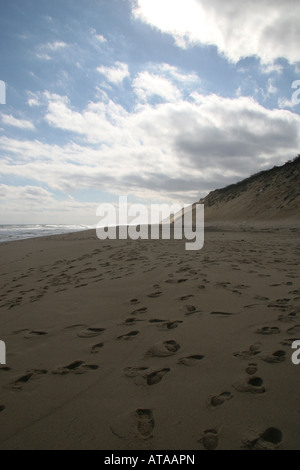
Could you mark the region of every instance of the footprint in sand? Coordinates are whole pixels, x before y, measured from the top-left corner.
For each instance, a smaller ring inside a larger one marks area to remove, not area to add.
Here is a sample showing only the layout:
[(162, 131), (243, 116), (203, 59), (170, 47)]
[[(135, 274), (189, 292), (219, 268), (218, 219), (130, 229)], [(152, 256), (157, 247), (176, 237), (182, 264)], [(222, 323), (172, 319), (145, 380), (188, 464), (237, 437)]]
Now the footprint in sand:
[(0, 413), (4, 411), (5, 410), (5, 406), (0, 406)]
[(209, 429), (204, 431), (202, 437), (199, 442), (202, 444), (205, 450), (214, 450), (216, 449), (218, 445), (219, 435), (218, 431), (214, 429)]
[(256, 374), (258, 369), (257, 364), (255, 363), (249, 363), (246, 369), (246, 373), (251, 376)]
[(244, 309), (252, 309), (252, 308), (256, 307), (256, 308), (262, 305), (263, 304), (254, 303), (256, 304), (249, 304), (244, 306)]
[(299, 335), (300, 333), (300, 325), (295, 325), (295, 326), (287, 330), (287, 333), (290, 335)]
[(127, 377), (134, 378), (135, 385), (147, 385), (151, 386), (160, 383), (165, 375), (171, 371), (170, 367), (158, 370), (154, 370), (154, 371), (149, 368), (145, 367), (135, 368), (129, 367), (124, 369), (124, 373)]
[(77, 336), (80, 338), (90, 338), (99, 336), (105, 329), (101, 328), (87, 328), (81, 331), (82, 332), (77, 333)]
[(226, 288), (230, 285), (232, 284), (229, 282), (217, 282), (216, 285), (217, 287)]
[(135, 330), (136, 331), (132, 331), (124, 335), (122, 335), (116, 338), (118, 340), (127, 340), (132, 339), (132, 338), (137, 336), (139, 333), (139, 331)]
[(266, 326), (261, 328), (254, 331), (258, 334), (267, 335), (272, 335), (281, 333), (281, 330), (277, 327), (270, 327)]
[(147, 312), (148, 308), (147, 307), (144, 307), (140, 308), (136, 310), (134, 310), (131, 314), (131, 315), (135, 316), (133, 315), (143, 314)]
[(91, 354), (98, 354), (100, 349), (101, 349), (105, 346), (104, 345), (103, 343), (98, 343), (100, 344), (97, 344), (93, 346), (92, 347), (90, 351)]
[(79, 374), (83, 374), (87, 372), (89, 370), (95, 370), (99, 369), (99, 366), (95, 365), (89, 365), (87, 364), (83, 361), (74, 361), (74, 362), (66, 366), (62, 367), (60, 367), (52, 372), (52, 374), (57, 375), (66, 375), (72, 372), (72, 373)]
[(136, 317), (129, 317), (131, 318), (127, 318), (124, 322), (123, 325), (127, 326), (131, 326), (135, 325), (136, 322), (140, 322), (145, 321), (145, 320), (134, 318)]
[(34, 379), (42, 375), (44, 375), (48, 374), (48, 371), (46, 370), (41, 370), (37, 369), (29, 372), (15, 381), (14, 383), (13, 381), (12, 388), (15, 390), (21, 390), (23, 386), (27, 383), (32, 379)]
[(136, 305), (140, 303), (138, 299), (134, 298), (135, 299), (131, 299), (130, 302), (132, 305)]
[(212, 314), (210, 315), (213, 315), (218, 317), (235, 315), (233, 313), (218, 311), (214, 311), (210, 313)]
[(186, 295), (179, 298), (178, 300), (183, 301), (185, 301), (195, 296), (192, 294), (188, 295)]
[(175, 329), (181, 324), (184, 322), (178, 320), (176, 321), (171, 321), (163, 323), (164, 324), (158, 324), (159, 328), (164, 329), (169, 329), (167, 330)]
[(237, 391), (242, 392), (247, 392), (259, 394), (265, 393), (265, 388), (263, 385), (263, 379), (259, 377), (255, 376), (251, 376), (250, 378), (248, 377), (236, 380), (233, 384), (233, 386)]
[(257, 295), (255, 296), (254, 297), (255, 300), (263, 301), (267, 301), (271, 300), (267, 297)]
[(286, 314), (288, 315), (284, 314), (279, 315), (278, 320), (279, 321), (283, 322), (288, 323), (295, 321), (296, 318), (300, 315), (295, 312), (290, 312), (292, 313)]
[(286, 346), (291, 347), (294, 341), (298, 341), (300, 339), (298, 338), (290, 338), (286, 339), (282, 341), (281, 342), (280, 344), (284, 346)]
[(132, 367), (126, 367), (124, 370), (125, 377), (126, 376), (132, 378), (136, 377), (141, 374), (143, 374), (147, 371), (149, 371), (149, 368), (147, 367), (140, 367), (136, 368)]
[(162, 294), (162, 292), (158, 291), (153, 293), (152, 293), (148, 295), (148, 297), (153, 298), (157, 298), (161, 296)]
[(35, 331), (32, 331), (28, 329), (23, 329), (15, 331), (12, 333), (16, 335), (24, 333), (24, 338), (28, 339), (41, 336), (44, 336), (48, 334), (47, 332), (34, 330)]
[(187, 312), (186, 310), (185, 316), (187, 316), (192, 315), (197, 313), (201, 313), (201, 310), (197, 309), (198, 308), (192, 305), (187, 305), (186, 308)]
[(160, 383), (164, 376), (172, 370), (169, 368), (163, 368), (165, 369), (158, 370), (146, 375), (145, 377), (147, 384), (151, 386)]
[(233, 398), (233, 395), (229, 392), (225, 391), (218, 395), (211, 398), (210, 403), (213, 407), (216, 407), (222, 405), (224, 402), (229, 400)]
[(64, 328), (64, 330), (70, 330), (79, 328), (83, 328), (87, 326), (83, 324), (74, 324), (76, 325), (72, 325)]
[(241, 357), (245, 359), (248, 359), (261, 353), (261, 343), (255, 343), (249, 347), (249, 350), (242, 351), (233, 353), (234, 356), (237, 357)]
[(173, 355), (177, 353), (177, 352), (180, 348), (180, 346), (176, 341), (172, 340), (168, 340), (163, 342), (159, 342), (152, 346), (147, 353), (147, 355), (159, 357), (164, 357)]
[(29, 331), (24, 337), (24, 338), (29, 339), (42, 336), (48, 335), (48, 333), (43, 331)]
[(286, 352), (282, 350), (278, 350), (273, 353), (262, 356), (261, 355), (261, 359), (266, 362), (271, 363), (279, 363), (285, 361), (286, 357)]
[(178, 361), (178, 364), (183, 365), (190, 367), (193, 367), (199, 364), (199, 360), (200, 361), (206, 356), (202, 355), (192, 355), (184, 358), (180, 358)]
[(154, 420), (152, 411), (149, 409), (138, 409), (136, 410), (137, 424), (137, 429), (138, 433), (141, 438), (146, 439), (150, 438), (153, 432), (155, 426), (155, 422)]
[(259, 437), (249, 440), (245, 442), (244, 447), (250, 450), (274, 450), (278, 448), (281, 443), (283, 439), (283, 434), (279, 429), (270, 427), (266, 429)]

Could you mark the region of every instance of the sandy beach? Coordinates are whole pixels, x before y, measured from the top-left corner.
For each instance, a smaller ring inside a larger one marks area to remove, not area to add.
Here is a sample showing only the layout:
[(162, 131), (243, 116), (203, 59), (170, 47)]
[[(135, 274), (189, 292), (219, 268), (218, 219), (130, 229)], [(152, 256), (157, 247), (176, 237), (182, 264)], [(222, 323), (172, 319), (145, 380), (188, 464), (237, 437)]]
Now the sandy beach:
[(194, 252), (185, 251), (182, 240), (132, 241), (99, 241), (93, 231), (1, 244), (0, 307), (0, 339), (6, 342), (8, 363), (0, 368), (0, 449), (9, 449), (197, 450), (206, 449), (300, 449), (300, 428), (299, 369), (291, 361), (293, 340), (300, 339), (299, 228), (257, 228), (249, 227), (207, 227), (204, 248)]
[[(300, 1), (172, 0), (0, 0), (0, 429), (0, 450), (100, 450), (100, 465), (183, 464), (202, 465), (202, 450), (300, 450)], [(167, 460), (150, 460), (159, 454)]]

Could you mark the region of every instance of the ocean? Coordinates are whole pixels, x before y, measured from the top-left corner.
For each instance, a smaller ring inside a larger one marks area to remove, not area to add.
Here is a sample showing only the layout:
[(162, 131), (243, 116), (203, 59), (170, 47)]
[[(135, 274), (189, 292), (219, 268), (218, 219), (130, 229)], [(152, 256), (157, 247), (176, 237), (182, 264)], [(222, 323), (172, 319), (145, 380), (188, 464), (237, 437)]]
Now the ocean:
[(5, 242), (21, 240), (31, 238), (53, 235), (57, 235), (62, 234), (76, 232), (87, 230), (95, 228), (96, 227), (85, 225), (58, 225), (36, 224), (31, 225), (0, 225), (0, 243)]

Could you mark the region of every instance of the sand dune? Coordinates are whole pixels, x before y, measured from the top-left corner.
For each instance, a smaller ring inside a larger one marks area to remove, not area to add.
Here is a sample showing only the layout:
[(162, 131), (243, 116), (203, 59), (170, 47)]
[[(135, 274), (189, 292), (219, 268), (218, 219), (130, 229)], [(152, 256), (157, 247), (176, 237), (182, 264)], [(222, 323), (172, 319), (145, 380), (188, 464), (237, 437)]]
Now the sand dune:
[(272, 222), (288, 221), (293, 227), (295, 222), (299, 228), (300, 192), (299, 182), (300, 180), (300, 155), (293, 160), (280, 167), (275, 167), (269, 170), (263, 171), (240, 182), (221, 189), (213, 191), (206, 197), (199, 201), (205, 204), (206, 221), (216, 221), (229, 222), (237, 221)]
[(2, 265), (0, 280), (0, 337), (7, 345), (7, 366), (0, 366), (0, 449), (182, 449), (299, 449), (299, 370), (291, 361), (293, 338), (300, 339), (299, 237), (297, 229), (233, 230), (228, 229), (207, 231), (204, 249), (193, 252), (184, 251), (184, 241), (165, 240), (147, 241), (99, 241), (93, 232), (36, 239), (0, 245)]

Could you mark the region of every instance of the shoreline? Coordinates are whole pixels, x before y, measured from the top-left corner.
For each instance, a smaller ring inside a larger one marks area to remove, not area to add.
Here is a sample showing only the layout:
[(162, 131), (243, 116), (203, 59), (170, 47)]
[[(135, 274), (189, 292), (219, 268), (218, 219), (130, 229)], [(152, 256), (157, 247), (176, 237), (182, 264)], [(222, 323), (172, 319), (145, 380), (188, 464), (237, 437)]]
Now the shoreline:
[[(260, 232), (272, 230), (275, 231), (281, 231), (285, 230), (290, 231), (296, 231), (300, 230), (300, 220), (280, 219), (282, 220), (264, 221), (227, 221), (213, 220), (205, 221), (204, 230), (206, 232), (222, 231), (235, 232), (252, 231), (250, 232), (256, 231)], [(97, 228), (88, 228), (90, 229), (85, 229), (55, 234), (40, 235), (13, 240), (0, 241), (0, 245), (18, 242), (23, 242), (27, 240), (45, 239), (50, 239), (53, 237), (59, 237), (71, 235), (75, 235), (79, 233), (83, 234), (88, 233), (96, 232)], [(150, 234), (151, 225), (148, 225), (148, 233)], [(191, 227), (194, 231), (195, 226)], [(151, 240), (150, 235), (147, 239)], [(171, 226), (171, 234), (172, 232), (172, 224)], [(116, 227), (118, 231), (119, 226)]]

